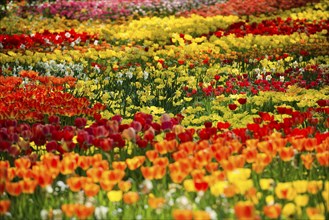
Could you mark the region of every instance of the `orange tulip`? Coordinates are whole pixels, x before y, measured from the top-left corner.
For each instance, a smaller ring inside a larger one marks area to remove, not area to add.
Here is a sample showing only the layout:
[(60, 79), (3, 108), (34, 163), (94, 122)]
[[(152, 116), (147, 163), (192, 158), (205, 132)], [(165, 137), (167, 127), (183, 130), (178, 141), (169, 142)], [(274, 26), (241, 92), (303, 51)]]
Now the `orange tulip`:
[(304, 154), (302, 155), (301, 156), (301, 157), (304, 167), (309, 170), (309, 168), (310, 170), (314, 159), (312, 154)]
[(77, 205), (75, 204), (63, 204), (61, 207), (62, 210), (67, 217), (73, 217), (74, 213), (75, 215)]
[(255, 219), (255, 209), (253, 204), (249, 201), (241, 201), (237, 203), (236, 203), (234, 207), (235, 214), (237, 218), (237, 219), (250, 220), (248, 219), (252, 220)]
[(217, 170), (218, 170), (218, 165), (220, 165), (216, 162), (212, 162), (208, 163), (205, 167), (206, 169), (209, 173), (212, 173)]
[(60, 157), (58, 155), (54, 155), (54, 154), (49, 153), (47, 154), (42, 156), (42, 162), (46, 168), (47, 168), (49, 172), (51, 172), (53, 177), (55, 178), (59, 173), (61, 168), (61, 164)]
[(139, 196), (137, 192), (128, 192), (123, 195), (123, 199), (124, 203), (128, 204), (132, 204), (136, 203), (139, 199)]
[(275, 157), (277, 153), (277, 149), (275, 148), (274, 147), (272, 143), (268, 141), (262, 141), (261, 143), (260, 141), (257, 145), (258, 150), (261, 152), (271, 156), (271, 157)]
[(31, 163), (30, 159), (26, 158), (27, 157), (24, 157), (16, 159), (14, 163), (15, 163), (15, 167), (18, 169), (29, 169), (31, 165)]
[(22, 192), (23, 189), (22, 184), (21, 182), (6, 182), (5, 187), (6, 190), (8, 194), (10, 194), (12, 196), (19, 196)]
[(247, 148), (243, 150), (243, 155), (245, 155), (246, 159), (246, 160), (248, 163), (252, 163), (256, 160), (258, 152), (256, 148)]
[(6, 214), (4, 213), (8, 212), (9, 209), (11, 204), (10, 200), (0, 200), (0, 216)]
[(131, 189), (132, 185), (130, 181), (120, 181), (118, 184), (119, 189), (124, 192), (126, 192)]
[(72, 174), (74, 172), (78, 165), (77, 166), (77, 162), (70, 157), (64, 157), (62, 161), (61, 162), (60, 172), (64, 175)]
[(109, 180), (109, 181), (117, 183), (122, 180), (125, 174), (125, 172), (121, 170), (105, 170), (102, 174), (102, 175), (101, 179), (105, 180)]
[(161, 179), (165, 176), (166, 172), (166, 167), (164, 166), (155, 165), (154, 168), (154, 179)]
[(154, 150), (147, 150), (149, 151), (145, 151), (147, 152), (145, 153), (147, 158), (148, 158), (149, 161), (153, 162), (158, 156), (158, 151)]
[(196, 220), (210, 220), (211, 218), (209, 213), (205, 211), (199, 210), (195, 211), (193, 211), (193, 219)]
[(195, 150), (198, 151), (205, 150), (203, 149), (208, 149), (209, 147), (209, 141), (207, 140), (203, 140), (199, 142), (198, 142)]
[(142, 174), (144, 178), (150, 180), (154, 179), (154, 176), (155, 170), (154, 166), (150, 167), (146, 167), (142, 166), (141, 169)]
[(148, 199), (148, 205), (153, 209), (161, 208), (165, 203), (165, 198), (159, 197), (161, 198), (157, 198), (153, 196), (150, 196)]
[(36, 180), (37, 180), (39, 186), (44, 187), (45, 187), (51, 184), (53, 180), (53, 175), (50, 171), (49, 173), (46, 166), (41, 165), (39, 166), (34, 166), (32, 169), (32, 177)]
[(188, 174), (180, 172), (170, 172), (170, 176), (172, 181), (175, 183), (177, 183), (177, 184), (182, 182)]
[(128, 167), (130, 170), (134, 170), (141, 166), (144, 162), (145, 160), (145, 156), (134, 156), (136, 157), (126, 159), (126, 163)]
[(84, 187), (82, 187), (87, 197), (92, 197), (96, 195), (97, 195), (98, 191), (99, 193), (100, 187), (100, 186), (94, 183), (87, 183), (82, 186)]
[(126, 169), (127, 165), (124, 161), (113, 161), (112, 164), (112, 168), (115, 170), (120, 170), (124, 171)]
[(315, 194), (321, 189), (322, 189), (322, 182), (320, 181), (309, 181), (307, 186), (307, 190), (309, 193), (314, 195)]
[(231, 197), (235, 196), (238, 191), (237, 187), (236, 186), (231, 184), (224, 188), (224, 194), (227, 198), (231, 198)]
[(318, 153), (317, 152), (316, 157), (318, 161), (321, 166), (328, 167), (329, 165), (329, 151), (325, 151), (327, 152)]
[(80, 191), (82, 187), (82, 181), (81, 177), (71, 177), (66, 180), (66, 181), (71, 191), (76, 192)]
[(173, 153), (171, 154), (173, 155), (171, 155), (174, 160), (177, 161), (181, 159), (189, 157), (188, 156), (188, 155), (186, 151), (182, 149), (183, 150), (179, 150)]
[(90, 162), (91, 166), (94, 166), (95, 163), (98, 162), (102, 161), (102, 154), (94, 154), (94, 155), (90, 157)]
[(279, 154), (281, 159), (286, 162), (291, 160), (294, 156), (294, 151), (292, 147), (283, 147), (280, 152)]
[(92, 206), (80, 205), (80, 204), (76, 207), (75, 212), (76, 216), (80, 219), (86, 219), (91, 216), (94, 212), (95, 208), (96, 207)]
[(193, 218), (193, 212), (190, 210), (184, 210), (174, 209), (172, 212), (173, 219), (176, 220), (192, 220)]
[(211, 161), (212, 157), (212, 152), (209, 150), (201, 150), (197, 152), (196, 152), (194, 156), (194, 158), (195, 162), (199, 165), (196, 166), (201, 167), (202, 167), (206, 165)]
[(90, 160), (91, 162), (90, 157), (86, 156), (79, 156), (78, 159), (78, 163), (77, 161), (79, 168), (80, 166), (83, 170), (87, 170), (90, 166), (91, 165), (90, 162)]
[(171, 141), (163, 140), (165, 141), (157, 142), (154, 146), (155, 150), (160, 154), (162, 154), (162, 155), (175, 150), (177, 146), (177, 141), (175, 140), (169, 140)]
[(169, 163), (169, 161), (167, 157), (159, 157), (155, 159), (154, 158), (153, 164), (156, 165), (162, 166), (166, 167)]
[(93, 182), (97, 183), (98, 182), (99, 182), (102, 177), (102, 175), (104, 171), (102, 168), (96, 167), (97, 168), (92, 167), (94, 168), (90, 168), (86, 171), (87, 177), (91, 178)]
[(242, 144), (239, 140), (236, 140), (234, 139), (230, 141), (227, 143), (227, 147), (228, 146), (232, 148), (232, 153), (239, 153), (241, 148), (242, 148), (243, 145)]
[(105, 191), (111, 191), (116, 184), (117, 183), (109, 180), (107, 180), (102, 179), (99, 181), (101, 188)]
[(191, 170), (191, 175), (194, 181), (199, 182), (203, 181), (206, 171), (203, 169), (196, 169), (192, 171)]
[(36, 186), (37, 188), (38, 182), (36, 180), (30, 179), (24, 179), (26, 180), (22, 180), (22, 191), (23, 193), (32, 194), (34, 193)]
[(192, 141), (188, 141), (190, 142), (186, 142), (182, 143), (178, 146), (179, 150), (184, 150), (186, 153), (191, 155), (195, 153), (194, 152), (196, 148), (196, 143)]
[(282, 207), (280, 204), (275, 204), (273, 205), (268, 205), (263, 207), (263, 211), (266, 217), (270, 218), (271, 219), (276, 219), (280, 216)]
[(95, 168), (102, 168), (104, 170), (108, 170), (109, 168), (109, 162), (106, 160), (100, 160), (102, 161), (97, 161), (93, 163), (92, 167)]

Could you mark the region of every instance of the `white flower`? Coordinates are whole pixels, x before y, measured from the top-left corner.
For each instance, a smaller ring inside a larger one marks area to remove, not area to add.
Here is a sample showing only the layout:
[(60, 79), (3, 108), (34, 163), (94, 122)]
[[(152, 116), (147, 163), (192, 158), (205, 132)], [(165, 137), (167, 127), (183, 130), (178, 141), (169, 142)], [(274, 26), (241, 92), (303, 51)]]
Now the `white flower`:
[(209, 207), (206, 207), (205, 211), (210, 215), (210, 219), (215, 220), (217, 219), (217, 215), (216, 211), (215, 211)]
[(55, 40), (58, 40), (60, 37), (60, 35), (56, 35)]
[(44, 40), (46, 44), (52, 44), (49, 39), (45, 38)]
[(305, 71), (304, 68), (300, 68), (299, 71), (302, 73)]
[(81, 40), (81, 38), (79, 36), (75, 41), (76, 44), (80, 44)]
[(261, 69), (257, 68), (254, 70), (256, 74), (260, 74), (260, 70)]
[(139, 186), (139, 187), (142, 191), (142, 192), (146, 193), (150, 192), (153, 188), (153, 185), (151, 181), (147, 179), (145, 179)]
[(21, 49), (25, 49), (27, 47), (23, 44), (21, 44), (20, 47)]
[(70, 38), (71, 36), (72, 35), (68, 32), (66, 32), (65, 35), (66, 38)]
[(280, 76), (280, 82), (284, 82), (285, 78), (284, 76)]
[(95, 40), (94, 43), (95, 46), (97, 46), (99, 42), (98, 40)]
[(295, 60), (292, 64), (294, 68), (297, 68), (298, 66), (297, 60), (296, 62)]
[(267, 75), (266, 78), (267, 81), (269, 81), (273, 78), (272, 77), (271, 75)]
[(67, 189), (68, 187), (63, 181), (59, 180), (59, 182), (58, 180), (56, 184), (60, 189), (61, 191), (65, 191), (66, 187)]
[(0, 42), (0, 49), (4, 48), (3, 44)]
[(141, 220), (143, 218), (142, 215), (140, 215), (140, 214), (136, 216), (136, 220)]
[(148, 78), (149, 74), (146, 70), (145, 72), (144, 70), (143, 75), (144, 80), (146, 80)]
[(133, 73), (129, 71), (127, 73), (126, 71), (126, 75), (130, 80), (133, 76)]
[(109, 208), (104, 206), (99, 206), (101, 207), (96, 207), (95, 210), (95, 215), (96, 219), (106, 219)]
[(98, 65), (95, 65), (94, 69), (95, 69), (97, 73), (100, 73), (100, 69)]
[(54, 209), (53, 212), (53, 219), (55, 220), (59, 220), (63, 219), (62, 213), (61, 209)]
[(258, 73), (257, 77), (255, 77), (259, 80), (263, 79), (263, 76), (262, 75)]
[(42, 209), (40, 213), (41, 219), (43, 220), (47, 220), (48, 218), (48, 211), (44, 209)]
[(122, 80), (118, 80), (117, 83), (121, 85), (122, 85), (123, 81)]
[(51, 185), (47, 185), (45, 189), (47, 193), (52, 194), (54, 191)]
[(73, 42), (71, 42), (70, 46), (73, 47), (75, 46), (75, 43)]

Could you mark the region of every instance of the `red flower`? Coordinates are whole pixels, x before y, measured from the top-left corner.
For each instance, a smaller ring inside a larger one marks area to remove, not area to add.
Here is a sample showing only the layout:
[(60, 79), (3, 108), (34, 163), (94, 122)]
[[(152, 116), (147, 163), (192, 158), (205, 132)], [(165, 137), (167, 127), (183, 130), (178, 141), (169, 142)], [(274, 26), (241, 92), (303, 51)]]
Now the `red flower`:
[(237, 105), (233, 103), (234, 104), (229, 104), (228, 106), (230, 110), (234, 111), (238, 106)]
[(247, 100), (246, 98), (239, 98), (238, 101), (241, 105), (245, 104)]
[(217, 124), (217, 128), (218, 130), (227, 129), (230, 127), (230, 123), (228, 122), (218, 122)]

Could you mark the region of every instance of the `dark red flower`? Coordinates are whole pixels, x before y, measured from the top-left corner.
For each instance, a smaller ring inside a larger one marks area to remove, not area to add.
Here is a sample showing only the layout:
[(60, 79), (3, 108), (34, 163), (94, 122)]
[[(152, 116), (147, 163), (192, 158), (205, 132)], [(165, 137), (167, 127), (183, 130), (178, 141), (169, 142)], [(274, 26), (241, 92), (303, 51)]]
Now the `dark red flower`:
[(238, 101), (241, 105), (245, 104), (247, 100), (247, 98), (239, 98)]
[(238, 106), (237, 105), (233, 103), (234, 104), (229, 104), (228, 106), (230, 110), (234, 111)]

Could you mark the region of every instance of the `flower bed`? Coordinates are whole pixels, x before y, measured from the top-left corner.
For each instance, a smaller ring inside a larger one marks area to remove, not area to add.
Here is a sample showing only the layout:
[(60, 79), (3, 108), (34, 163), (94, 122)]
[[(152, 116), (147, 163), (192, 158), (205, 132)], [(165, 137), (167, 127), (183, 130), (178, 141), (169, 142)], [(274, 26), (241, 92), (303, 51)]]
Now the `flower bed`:
[(23, 219), (27, 218), (50, 219), (288, 219), (329, 219), (329, 183), (328, 179), (329, 155), (329, 104), (328, 13), (324, 10), (329, 6), (327, 1), (276, 1), (249, 1), (252, 11), (234, 1), (160, 1), (63, 1), (26, 3), (13, 1), (6, 5), (7, 13), (1, 21), (0, 52), (0, 219)]

